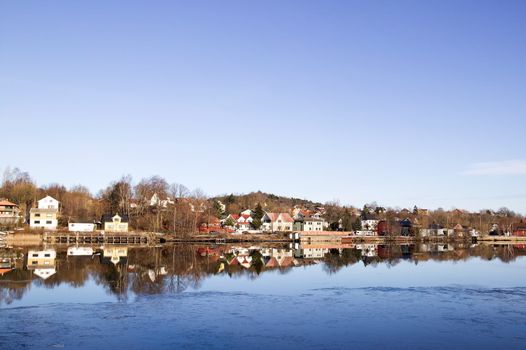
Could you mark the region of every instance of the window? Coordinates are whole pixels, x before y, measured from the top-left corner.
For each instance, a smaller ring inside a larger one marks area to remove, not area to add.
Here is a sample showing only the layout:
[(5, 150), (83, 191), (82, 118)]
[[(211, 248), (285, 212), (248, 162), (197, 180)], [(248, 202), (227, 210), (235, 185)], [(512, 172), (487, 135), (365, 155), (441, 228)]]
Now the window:
[(53, 223), (51, 222), (53, 221), (50, 220), (46, 221), (47, 226), (48, 225), (51, 225)]
[(47, 253), (43, 256), (48, 257), (50, 257), (50, 255), (51, 254)]
[(38, 220), (34, 221), (34, 224), (40, 224), (40, 222), (41, 221)]
[(38, 261), (32, 261), (31, 264), (33, 265), (37, 265), (38, 263)]
[(38, 257), (38, 254), (32, 254), (32, 257)]
[(36, 213), (35, 216), (36, 217), (40, 217), (41, 216), (40, 213)]

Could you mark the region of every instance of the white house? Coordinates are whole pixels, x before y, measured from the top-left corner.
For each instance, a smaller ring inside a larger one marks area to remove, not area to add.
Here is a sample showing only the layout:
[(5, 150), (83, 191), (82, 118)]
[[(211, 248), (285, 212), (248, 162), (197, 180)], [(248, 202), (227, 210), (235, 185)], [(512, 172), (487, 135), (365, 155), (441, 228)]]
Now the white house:
[(41, 199), (36, 203), (38, 203), (37, 208), (40, 209), (54, 209), (58, 211), (60, 202), (57, 200), (50, 196), (45, 196), (47, 197)]
[(68, 230), (71, 232), (93, 232), (95, 228), (95, 224), (93, 223), (69, 223), (68, 226)]
[(251, 224), (248, 222), (238, 222), (236, 226), (237, 227), (237, 231), (241, 233), (251, 230)]
[(37, 208), (32, 208), (30, 211), (30, 228), (41, 228), (51, 230), (55, 230), (58, 225), (58, 214), (60, 202), (50, 196), (46, 196), (46, 197), (38, 201)]
[(320, 218), (308, 217), (304, 217), (304, 218), (297, 220), (294, 224), (294, 230), (301, 231), (306, 231), (310, 232), (317, 231), (323, 231), (324, 229), (324, 220)]
[(158, 207), (167, 208), (169, 204), (170, 205), (172, 205), (175, 203), (174, 202), (170, 197), (166, 197), (166, 199), (161, 199), (158, 195), (157, 193), (154, 193), (150, 200), (150, 206), (154, 207)]
[(241, 215), (245, 215), (252, 216), (254, 213), (254, 211), (250, 209), (247, 209), (243, 211), (239, 214)]
[(294, 219), (287, 213), (265, 213), (262, 219), (262, 223), (261, 230), (268, 232), (285, 232), (293, 230)]

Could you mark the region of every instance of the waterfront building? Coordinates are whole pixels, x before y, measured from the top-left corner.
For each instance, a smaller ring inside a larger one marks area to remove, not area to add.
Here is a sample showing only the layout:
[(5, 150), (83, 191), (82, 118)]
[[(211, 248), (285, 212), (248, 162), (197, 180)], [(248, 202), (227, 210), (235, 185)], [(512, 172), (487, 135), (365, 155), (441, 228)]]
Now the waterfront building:
[(317, 218), (313, 217), (297, 217), (299, 218), (295, 220), (294, 225), (294, 230), (297, 231), (306, 231), (310, 232), (317, 231), (323, 231), (325, 226), (324, 227), (325, 220), (320, 217)]
[(122, 215), (121, 217), (118, 213), (114, 215), (108, 214), (103, 216), (101, 222), (102, 222), (103, 230), (106, 232), (117, 233), (128, 232), (129, 226), (129, 219), (127, 215)]
[(20, 210), (18, 205), (9, 201), (4, 199), (0, 199), (0, 225), (14, 225), (23, 220), (20, 215)]
[(69, 224), (68, 222), (68, 230), (71, 232), (93, 232), (95, 229), (95, 224), (93, 223), (70, 222)]
[(49, 230), (56, 230), (58, 225), (58, 218), (60, 202), (49, 195), (37, 202), (37, 208), (32, 208), (30, 211), (30, 227), (35, 229), (37, 228), (41, 228)]
[(293, 229), (294, 220), (289, 213), (265, 213), (262, 219), (262, 225), (261, 227), (263, 231), (270, 232), (285, 232), (294, 230)]

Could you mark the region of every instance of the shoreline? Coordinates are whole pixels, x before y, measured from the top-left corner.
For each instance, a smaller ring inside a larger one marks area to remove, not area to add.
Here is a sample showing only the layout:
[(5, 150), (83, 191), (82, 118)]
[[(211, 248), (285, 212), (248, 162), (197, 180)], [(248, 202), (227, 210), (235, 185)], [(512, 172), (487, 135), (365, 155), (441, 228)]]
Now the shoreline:
[(311, 232), (300, 232), (290, 237), (288, 233), (254, 235), (199, 235), (179, 237), (175, 235), (147, 232), (139, 232), (117, 233), (112, 234), (60, 232), (55, 232), (34, 233), (20, 232), (7, 234), (3, 242), (8, 245), (21, 246), (31, 246), (45, 244), (98, 244), (121, 245), (125, 244), (136, 245), (167, 244), (224, 244), (247, 243), (284, 243), (308, 245), (327, 243), (353, 244), (358, 243), (381, 244), (448, 243), (458, 243), (463, 242), (500, 244), (526, 243), (526, 236), (490, 236), (461, 238), (455, 237), (420, 237), (398, 236), (358, 236), (340, 232), (318, 234)]

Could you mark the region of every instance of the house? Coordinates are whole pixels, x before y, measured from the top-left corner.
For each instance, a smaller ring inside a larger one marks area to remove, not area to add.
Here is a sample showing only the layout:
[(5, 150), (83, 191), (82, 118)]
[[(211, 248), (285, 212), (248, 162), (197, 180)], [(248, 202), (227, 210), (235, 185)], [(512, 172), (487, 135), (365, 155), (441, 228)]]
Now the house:
[(372, 214), (367, 212), (362, 212), (361, 217), (362, 229), (366, 231), (377, 231), (377, 228), (379, 221), (376, 217), (376, 216)]
[(237, 220), (237, 223), (252, 223), (253, 219), (251, 215), (245, 214), (241, 214)]
[(55, 274), (56, 274), (56, 251), (51, 249), (46, 250), (36, 251), (30, 250), (27, 255), (27, 264), (26, 266), (28, 270), (33, 271), (35, 275), (45, 280)]
[(151, 198), (149, 204), (152, 207), (156, 207), (167, 208), (169, 204), (170, 205), (172, 205), (175, 203), (174, 202), (170, 197), (166, 197), (166, 199), (161, 199), (157, 193), (154, 193)]
[(428, 237), (443, 236), (447, 237), (453, 235), (454, 231), (453, 229), (449, 229), (444, 227), (441, 225), (435, 223), (431, 223), (427, 228), (422, 228), (418, 231), (422, 237)]
[(250, 209), (247, 209), (243, 211), (239, 214), (242, 215), (246, 215), (251, 216), (255, 214), (255, 212), (254, 211)]
[(58, 211), (59, 209), (60, 202), (52, 197), (50, 196), (46, 196), (46, 197), (42, 199), (37, 202), (38, 203), (37, 208), (42, 209), (54, 209)]
[(77, 222), (71, 223), (72, 222), (68, 223), (68, 230), (71, 232), (93, 232), (95, 228), (95, 224), (93, 223), (87, 223)]
[(400, 231), (400, 235), (403, 236), (408, 236), (412, 235), (412, 229), (413, 225), (410, 219), (407, 218), (400, 221), (399, 220)]
[(241, 233), (244, 232), (249, 231), (251, 229), (251, 225), (250, 222), (238, 222), (236, 225), (237, 231)]
[(324, 220), (320, 218), (308, 217), (303, 217), (305, 218), (300, 218), (294, 221), (294, 231), (323, 231), (324, 229)]
[(30, 228), (41, 228), (51, 230), (56, 230), (58, 225), (59, 201), (50, 196), (45, 197), (37, 202), (37, 208), (32, 208), (30, 211)]
[(9, 201), (4, 199), (0, 199), (0, 225), (12, 225), (16, 224), (21, 221), (20, 210), (18, 205)]
[(454, 226), (453, 231), (454, 229), (454, 234), (458, 237), (464, 237), (468, 235), (469, 233), (469, 228), (460, 224), (458, 224)]
[(261, 227), (263, 231), (270, 232), (285, 232), (293, 230), (294, 219), (287, 213), (265, 213), (262, 219), (262, 225)]
[(117, 214), (113, 216), (110, 214), (104, 215), (101, 220), (104, 232), (128, 232), (129, 226), (129, 219), (127, 215), (120, 216), (117, 212)]
[(526, 225), (525, 223), (521, 223), (513, 228), (512, 233), (513, 236), (526, 236)]

